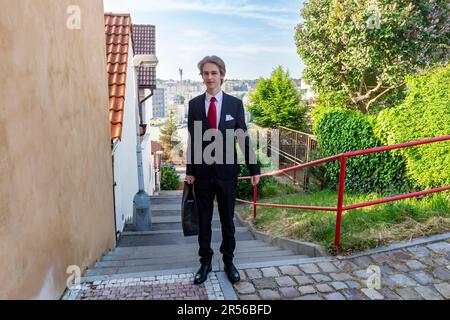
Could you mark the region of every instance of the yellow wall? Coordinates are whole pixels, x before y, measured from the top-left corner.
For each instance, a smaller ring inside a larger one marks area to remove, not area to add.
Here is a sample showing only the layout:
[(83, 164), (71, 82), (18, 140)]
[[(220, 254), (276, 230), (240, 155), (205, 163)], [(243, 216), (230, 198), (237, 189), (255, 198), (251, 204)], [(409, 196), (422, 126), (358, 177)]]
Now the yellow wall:
[[(109, 125), (103, 5), (103, 0), (2, 0), (0, 14), (0, 270), (0, 299), (59, 299), (65, 290), (67, 275), (66, 270), (69, 265), (79, 265), (83, 270), (115, 245), (112, 184), (112, 164)], [(81, 10), (81, 30), (67, 29), (68, 5), (77, 4)]]

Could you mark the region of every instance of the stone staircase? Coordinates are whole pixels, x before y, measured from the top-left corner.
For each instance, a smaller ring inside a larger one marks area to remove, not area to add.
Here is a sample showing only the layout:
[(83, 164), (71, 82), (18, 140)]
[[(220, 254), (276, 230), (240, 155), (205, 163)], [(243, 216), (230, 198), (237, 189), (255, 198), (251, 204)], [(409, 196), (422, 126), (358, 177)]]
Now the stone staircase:
[[(199, 266), (198, 247), (197, 236), (189, 237), (184, 237), (181, 224), (181, 207), (182, 191), (166, 191), (151, 197), (152, 215), (152, 230), (143, 232), (123, 232), (116, 248), (97, 262), (94, 268), (88, 269), (84, 275), (84, 279), (113, 276), (117, 275), (136, 274), (148, 272), (195, 272)], [(305, 255), (297, 255), (292, 251), (273, 246), (263, 241), (255, 239), (247, 227), (242, 227), (235, 219), (237, 241), (234, 261), (237, 266), (252, 263), (269, 263), (273, 261), (288, 261), (309, 258)], [(212, 247), (214, 251), (213, 264), (213, 271), (223, 271), (222, 256), (219, 249), (222, 240), (219, 216), (216, 205), (212, 225), (213, 230), (212, 241)]]

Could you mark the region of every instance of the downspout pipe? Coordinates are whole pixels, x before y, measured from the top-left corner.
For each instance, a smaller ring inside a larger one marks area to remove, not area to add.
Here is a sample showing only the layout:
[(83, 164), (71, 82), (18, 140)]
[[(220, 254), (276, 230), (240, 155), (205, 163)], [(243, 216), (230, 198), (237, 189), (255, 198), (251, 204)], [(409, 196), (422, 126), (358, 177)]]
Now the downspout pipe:
[(137, 147), (138, 169), (138, 174), (139, 188), (139, 192), (144, 191), (143, 170), (142, 149), (141, 143), (140, 140), (141, 133), (140, 132), (140, 127), (143, 123), (142, 110), (142, 103), (143, 103), (151, 97), (152, 97), (154, 93), (152, 89), (150, 94), (146, 97), (143, 100), (139, 101), (139, 96), (137, 97), (138, 99), (139, 111), (140, 116), (140, 120), (138, 124), (137, 131), (138, 136), (137, 143)]
[(136, 95), (136, 113), (136, 147), (138, 182), (139, 191), (137, 193), (134, 197), (133, 206), (133, 227), (135, 231), (147, 231), (151, 229), (151, 217), (150, 196), (145, 192), (144, 187), (143, 169), (142, 150), (140, 139), (140, 104), (138, 82), (137, 76), (138, 74), (138, 68), (134, 66), (134, 75)]

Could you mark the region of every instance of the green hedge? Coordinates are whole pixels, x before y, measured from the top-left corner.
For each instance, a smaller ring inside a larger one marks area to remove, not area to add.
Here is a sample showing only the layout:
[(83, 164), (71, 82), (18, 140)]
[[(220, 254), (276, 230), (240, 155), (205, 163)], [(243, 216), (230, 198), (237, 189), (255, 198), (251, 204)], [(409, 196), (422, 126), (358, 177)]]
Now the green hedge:
[[(356, 150), (376, 147), (382, 145), (381, 140), (375, 136), (373, 129), (375, 117), (366, 115), (350, 110), (335, 108), (330, 108), (327, 110), (319, 109), (314, 113), (316, 122), (314, 128), (318, 141), (322, 156), (325, 157)], [(347, 191), (370, 192), (375, 191), (407, 190), (410, 187), (405, 176), (405, 161), (402, 156), (391, 152), (383, 152), (367, 155), (354, 157), (347, 159), (346, 182), (345, 187)], [(332, 189), (337, 188), (339, 179), (340, 161), (336, 161), (325, 164), (325, 174), (328, 181), (328, 187)]]
[(171, 166), (163, 166), (161, 172), (161, 190), (178, 190), (179, 187), (181, 182), (180, 181), (179, 175), (177, 174), (175, 169)]
[[(238, 180), (237, 187), (237, 198), (244, 199), (253, 199), (253, 186), (250, 181), (251, 180), (247, 179), (245, 180)], [(260, 182), (258, 186), (258, 195), (260, 195), (261, 189), (262, 188), (264, 184), (270, 183), (274, 182), (272, 177), (266, 177), (268, 178), (264, 178), (260, 179)], [(248, 169), (246, 165), (242, 164), (240, 166), (240, 171), (239, 176), (249, 176), (250, 174)]]
[[(237, 197), (241, 199), (253, 199), (253, 186), (249, 178), (244, 180), (238, 180), (237, 187)], [(273, 177), (269, 176), (260, 179), (258, 186), (258, 197), (264, 196), (262, 194), (266, 188), (270, 188), (275, 185), (276, 185), (276, 181)], [(259, 149), (256, 152), (257, 162), (261, 169), (268, 168), (272, 166), (270, 159)], [(240, 164), (240, 169), (239, 176), (241, 177), (250, 176), (250, 173), (246, 164)], [(239, 163), (243, 163), (243, 157), (242, 153), (240, 149), (237, 150)]]
[[(385, 144), (393, 144), (441, 136), (450, 135), (450, 65), (429, 70), (419, 75), (411, 76), (406, 79), (409, 89), (409, 93), (403, 103), (393, 108), (387, 109), (380, 113), (375, 128), (375, 132)], [(418, 187), (434, 187), (450, 185), (450, 140), (421, 146), (402, 149), (399, 153), (405, 155), (408, 176), (412, 178)]]

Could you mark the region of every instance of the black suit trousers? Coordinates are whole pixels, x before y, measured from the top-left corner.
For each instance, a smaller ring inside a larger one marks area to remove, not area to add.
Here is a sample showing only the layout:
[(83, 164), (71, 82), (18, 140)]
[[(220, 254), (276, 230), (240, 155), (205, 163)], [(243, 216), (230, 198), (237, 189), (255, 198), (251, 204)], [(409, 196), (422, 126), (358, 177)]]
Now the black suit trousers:
[(199, 234), (198, 238), (200, 263), (210, 263), (214, 253), (211, 247), (212, 229), (212, 222), (214, 203), (214, 199), (217, 198), (218, 208), (220, 217), (222, 236), (222, 241), (220, 251), (223, 255), (223, 259), (224, 263), (231, 263), (234, 257), (234, 252), (236, 245), (235, 236), (234, 215), (237, 181), (237, 177), (230, 180), (219, 179), (213, 169), (213, 175), (209, 178), (196, 179), (194, 183), (195, 187), (195, 193), (199, 216)]

